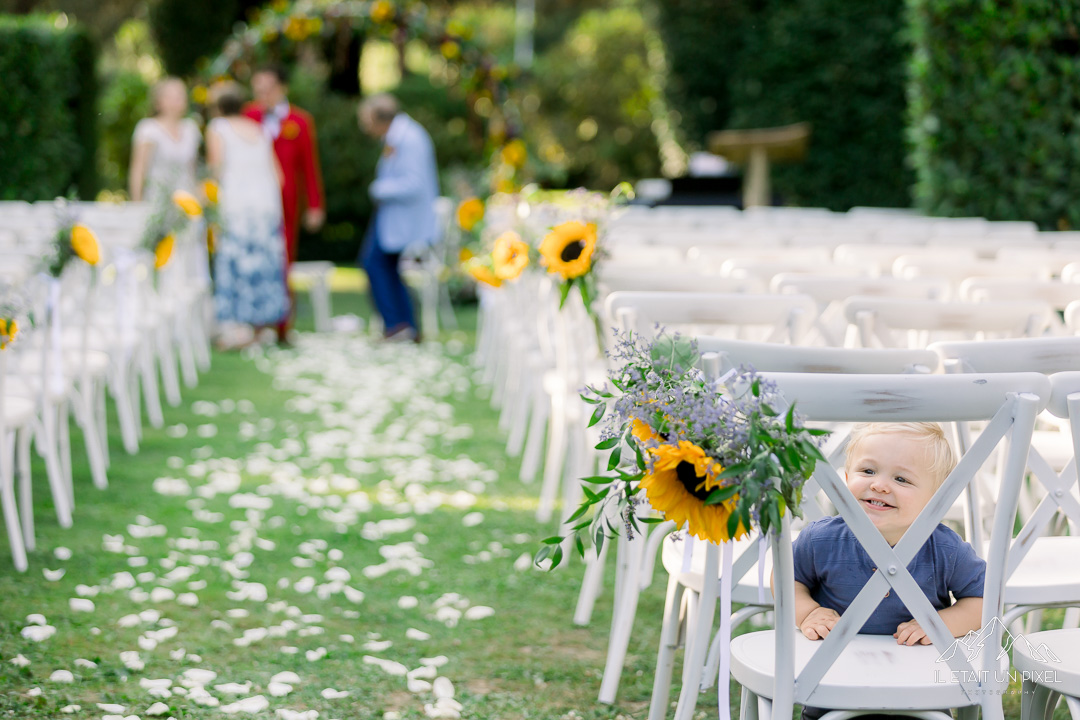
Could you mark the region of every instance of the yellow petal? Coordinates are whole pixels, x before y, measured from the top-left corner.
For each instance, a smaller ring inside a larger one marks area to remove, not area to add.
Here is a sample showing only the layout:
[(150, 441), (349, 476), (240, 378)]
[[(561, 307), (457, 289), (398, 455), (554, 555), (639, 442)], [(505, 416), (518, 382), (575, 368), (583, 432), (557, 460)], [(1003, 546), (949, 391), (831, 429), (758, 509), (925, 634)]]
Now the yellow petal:
[(210, 204), (218, 204), (218, 196), (219, 188), (218, 183), (213, 180), (209, 179), (203, 182), (202, 186), (203, 192)]
[(155, 249), (155, 269), (161, 269), (166, 265), (171, 257), (174, 248), (175, 240), (174, 235), (170, 234), (164, 237), (158, 244)]
[(173, 193), (172, 199), (174, 203), (183, 210), (188, 217), (193, 218), (202, 215), (202, 208), (195, 196), (188, 192), (182, 190), (178, 190)]
[(86, 262), (91, 265), (96, 265), (100, 259), (100, 253), (98, 241), (93, 232), (87, 227), (83, 225), (77, 224), (72, 227), (71, 236), (71, 245), (76, 255)]

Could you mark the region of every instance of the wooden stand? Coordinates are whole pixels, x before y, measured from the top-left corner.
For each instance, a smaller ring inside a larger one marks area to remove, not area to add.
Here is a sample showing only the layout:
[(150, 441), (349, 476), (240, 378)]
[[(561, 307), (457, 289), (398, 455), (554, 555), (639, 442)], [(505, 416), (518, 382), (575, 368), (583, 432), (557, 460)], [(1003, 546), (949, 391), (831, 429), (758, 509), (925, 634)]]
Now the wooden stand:
[(805, 122), (782, 127), (761, 129), (717, 131), (710, 134), (706, 140), (710, 151), (746, 168), (743, 201), (744, 207), (771, 205), (769, 170), (770, 162), (790, 162), (801, 161), (805, 156), (811, 129), (810, 124)]

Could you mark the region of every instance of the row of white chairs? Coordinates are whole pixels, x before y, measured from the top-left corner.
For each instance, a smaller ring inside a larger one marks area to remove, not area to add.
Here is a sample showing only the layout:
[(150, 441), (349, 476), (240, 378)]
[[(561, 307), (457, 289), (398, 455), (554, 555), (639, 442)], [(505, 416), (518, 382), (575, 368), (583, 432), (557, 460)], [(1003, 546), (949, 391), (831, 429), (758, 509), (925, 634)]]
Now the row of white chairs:
[[(24, 299), (28, 313), (19, 319), (20, 331), (14, 343), (0, 355), (0, 494), (14, 565), (21, 571), (27, 568), (26, 551), (35, 548), (30, 455), (31, 441), (43, 458), (59, 525), (70, 528), (75, 501), (69, 428), (72, 415), (82, 432), (94, 486), (105, 489), (111, 456), (107, 433), (107, 398), (111, 395), (126, 452), (137, 453), (142, 433), (143, 408), (152, 427), (163, 427), (162, 390), (169, 406), (181, 402), (181, 385), (195, 386), (199, 372), (209, 368), (210, 290), (205, 234), (201, 223), (193, 223), (175, 244), (171, 261), (158, 272), (151, 252), (137, 248), (150, 211), (145, 205), (67, 204), (62, 208), (94, 231), (100, 243), (101, 258), (95, 269), (76, 259), (55, 280), (40, 271), (58, 226), (57, 204), (0, 204), (0, 293)], [(16, 475), (19, 493), (17, 511), (15, 496)]]

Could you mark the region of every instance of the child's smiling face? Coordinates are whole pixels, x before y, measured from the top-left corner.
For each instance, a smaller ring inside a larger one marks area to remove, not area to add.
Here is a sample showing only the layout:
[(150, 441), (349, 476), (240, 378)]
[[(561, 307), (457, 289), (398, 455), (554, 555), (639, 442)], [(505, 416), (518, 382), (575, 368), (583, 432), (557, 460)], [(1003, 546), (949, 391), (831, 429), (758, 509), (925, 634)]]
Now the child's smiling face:
[(932, 467), (932, 458), (926, 441), (907, 433), (873, 433), (862, 438), (848, 459), (846, 470), (848, 487), (889, 544), (895, 545), (911, 525), (941, 484), (942, 479), (935, 476)]

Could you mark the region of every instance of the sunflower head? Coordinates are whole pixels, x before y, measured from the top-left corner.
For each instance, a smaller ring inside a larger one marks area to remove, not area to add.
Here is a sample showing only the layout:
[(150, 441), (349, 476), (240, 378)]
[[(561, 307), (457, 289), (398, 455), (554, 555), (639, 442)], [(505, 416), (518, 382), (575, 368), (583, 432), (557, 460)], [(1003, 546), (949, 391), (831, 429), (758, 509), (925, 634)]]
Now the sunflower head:
[(218, 202), (219, 187), (218, 183), (211, 179), (207, 179), (202, 184), (202, 190), (209, 204), (216, 205)]
[(501, 286), (502, 280), (498, 277), (493, 269), (489, 264), (484, 262), (481, 258), (473, 257), (462, 265), (465, 271), (475, 280), (497, 288)]
[(18, 332), (18, 325), (14, 319), (10, 319), (0, 318), (0, 350), (6, 349), (7, 345), (11, 343), (15, 338)]
[(517, 278), (529, 264), (529, 247), (516, 232), (507, 231), (496, 238), (492, 254), (494, 273), (500, 280), (511, 280)]
[(747, 535), (747, 530), (740, 522), (733, 536), (728, 534), (728, 521), (737, 500), (736, 496), (720, 504), (706, 505), (705, 501), (713, 490), (724, 483), (716, 478), (723, 470), (722, 466), (707, 455), (701, 447), (687, 441), (665, 443), (649, 450), (650, 469), (640, 483), (651, 504), (667, 518), (700, 539), (719, 543)]
[(562, 276), (565, 281), (583, 276), (590, 270), (597, 240), (596, 228), (595, 224), (578, 221), (569, 221), (556, 226), (542, 241), (539, 250), (549, 273), (556, 273)]
[(183, 190), (178, 190), (173, 193), (172, 198), (173, 202), (190, 218), (194, 218), (202, 215), (202, 208), (195, 196), (188, 192)]
[(631, 428), (631, 433), (644, 447), (647, 443), (660, 441), (660, 437), (652, 428), (649, 424), (637, 418), (633, 418)]
[(516, 169), (521, 169), (526, 164), (528, 157), (527, 149), (523, 141), (519, 139), (514, 139), (501, 148), (501, 158), (504, 163)]
[(483, 201), (476, 197), (470, 197), (460, 203), (457, 209), (457, 220), (460, 227), (467, 232), (471, 232), (476, 225), (484, 218), (485, 210)]
[(95, 235), (86, 225), (77, 224), (72, 227), (70, 240), (72, 248), (76, 255), (86, 262), (91, 265), (96, 265), (100, 259), (100, 252), (98, 240)]
[(168, 234), (160, 240), (155, 248), (155, 269), (162, 269), (170, 260), (174, 248), (175, 238), (173, 234)]

